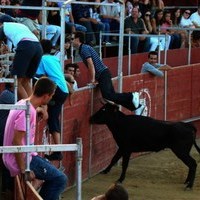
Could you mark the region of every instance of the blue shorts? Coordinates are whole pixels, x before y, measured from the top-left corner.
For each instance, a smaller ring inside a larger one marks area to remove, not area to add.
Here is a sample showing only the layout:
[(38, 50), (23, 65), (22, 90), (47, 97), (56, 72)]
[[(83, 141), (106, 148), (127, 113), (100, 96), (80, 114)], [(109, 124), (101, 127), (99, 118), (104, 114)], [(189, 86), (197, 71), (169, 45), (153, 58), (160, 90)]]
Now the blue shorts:
[(40, 42), (31, 41), (25, 40), (19, 42), (16, 49), (16, 53), (13, 62), (11, 72), (12, 75), (17, 75), (17, 77), (21, 78), (28, 77), (26, 78), (31, 78), (34, 76), (40, 62), (43, 52)]

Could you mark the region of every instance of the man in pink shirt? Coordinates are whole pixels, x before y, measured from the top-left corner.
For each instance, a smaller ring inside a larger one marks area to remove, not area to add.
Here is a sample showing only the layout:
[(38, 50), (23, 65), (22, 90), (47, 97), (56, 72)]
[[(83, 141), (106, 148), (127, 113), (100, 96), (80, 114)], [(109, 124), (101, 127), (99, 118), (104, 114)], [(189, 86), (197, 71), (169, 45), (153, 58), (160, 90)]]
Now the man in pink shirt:
[[(66, 187), (67, 182), (67, 178), (65, 174), (60, 171), (54, 166), (42, 157), (38, 156), (36, 152), (30, 152), (30, 169), (29, 180), (37, 179), (44, 180), (44, 182), (40, 191), (40, 196), (45, 200), (57, 200)], [(36, 124), (36, 118), (37, 110), (40, 106), (45, 105), (50, 101), (55, 92), (56, 87), (53, 81), (48, 78), (44, 77), (38, 80), (35, 85), (31, 96), (26, 99), (20, 100), (16, 105), (25, 105), (26, 101), (30, 101), (30, 144), (34, 145), (35, 134)], [(4, 133), (4, 146), (26, 146), (26, 118), (24, 110), (11, 110), (7, 119), (6, 125)], [(6, 167), (10, 172), (11, 176), (15, 176), (20, 174), (24, 175), (26, 170), (26, 153), (7, 153), (3, 155), (3, 161)]]

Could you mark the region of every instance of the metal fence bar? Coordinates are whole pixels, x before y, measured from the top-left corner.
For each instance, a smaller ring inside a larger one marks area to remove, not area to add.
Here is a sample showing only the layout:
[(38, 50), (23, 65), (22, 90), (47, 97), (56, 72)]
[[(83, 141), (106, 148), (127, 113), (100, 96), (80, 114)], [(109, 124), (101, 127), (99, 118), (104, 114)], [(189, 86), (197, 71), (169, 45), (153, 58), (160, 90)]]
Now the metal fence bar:
[[(77, 144), (56, 144), (52, 145), (54, 144), (50, 145), (37, 145), (19, 146), (0, 146), (0, 153), (16, 153), (29, 152), (29, 153), (34, 151), (38, 152), (53, 151), (57, 152), (58, 151), (78, 151), (80, 147), (79, 148)], [(81, 138), (80, 139), (81, 141)]]

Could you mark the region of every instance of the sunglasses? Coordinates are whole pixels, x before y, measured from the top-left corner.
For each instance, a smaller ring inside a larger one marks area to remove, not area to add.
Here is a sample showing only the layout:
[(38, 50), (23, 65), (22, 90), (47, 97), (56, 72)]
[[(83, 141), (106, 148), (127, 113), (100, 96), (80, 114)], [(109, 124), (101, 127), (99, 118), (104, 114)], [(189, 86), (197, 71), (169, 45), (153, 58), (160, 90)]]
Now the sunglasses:
[(190, 15), (190, 12), (186, 12), (188, 11), (184, 12), (186, 14)]
[(145, 14), (145, 16), (151, 16), (151, 14)]

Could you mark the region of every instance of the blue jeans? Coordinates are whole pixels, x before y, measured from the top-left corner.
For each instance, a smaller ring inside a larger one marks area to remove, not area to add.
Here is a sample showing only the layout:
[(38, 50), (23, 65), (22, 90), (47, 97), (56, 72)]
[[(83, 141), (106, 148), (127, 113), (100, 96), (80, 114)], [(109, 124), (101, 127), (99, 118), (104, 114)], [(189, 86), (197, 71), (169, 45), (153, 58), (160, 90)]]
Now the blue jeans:
[(67, 185), (67, 177), (64, 173), (60, 171), (53, 165), (50, 162), (39, 156), (33, 156), (30, 164), (30, 168), (34, 173), (37, 179), (44, 180), (44, 182), (41, 189), (39, 193), (41, 197), (45, 200), (58, 200), (60, 195), (65, 189)]
[(87, 28), (86, 27), (79, 24), (75, 24), (70, 22), (66, 22), (66, 24), (70, 27), (75, 26), (76, 31), (86, 32), (87, 30)]
[[(140, 44), (141, 46), (141, 43), (143, 48), (141, 50), (141, 52), (148, 52), (150, 48), (150, 38), (148, 37), (146, 37), (144, 41), (140, 41), (139, 38), (140, 37), (134, 37), (134, 36), (130, 38), (130, 42), (131, 42), (130, 46), (131, 50), (131, 54), (139, 53), (138, 52), (138, 46), (140, 46), (141, 48)], [(125, 43), (129, 44), (128, 43), (129, 41), (129, 37), (127, 35), (125, 38)]]

